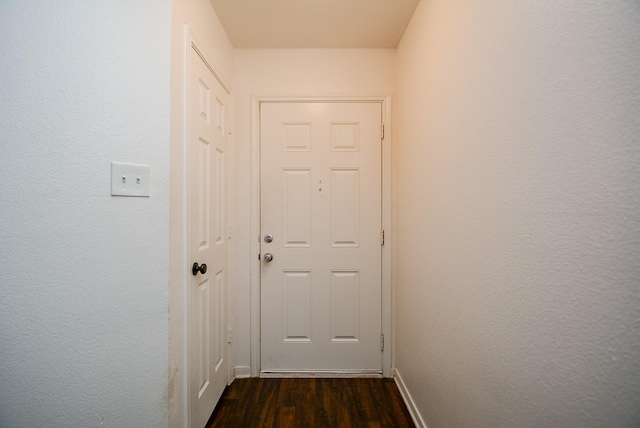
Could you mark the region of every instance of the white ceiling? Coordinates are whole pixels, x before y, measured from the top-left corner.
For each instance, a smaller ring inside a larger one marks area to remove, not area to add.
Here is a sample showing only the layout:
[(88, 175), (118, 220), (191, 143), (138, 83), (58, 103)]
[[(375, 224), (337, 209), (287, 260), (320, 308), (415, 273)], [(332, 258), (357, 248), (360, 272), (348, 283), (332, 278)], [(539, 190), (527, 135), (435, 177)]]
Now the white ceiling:
[(417, 5), (420, 0), (210, 0), (232, 43), (235, 48), (392, 48), (396, 47)]

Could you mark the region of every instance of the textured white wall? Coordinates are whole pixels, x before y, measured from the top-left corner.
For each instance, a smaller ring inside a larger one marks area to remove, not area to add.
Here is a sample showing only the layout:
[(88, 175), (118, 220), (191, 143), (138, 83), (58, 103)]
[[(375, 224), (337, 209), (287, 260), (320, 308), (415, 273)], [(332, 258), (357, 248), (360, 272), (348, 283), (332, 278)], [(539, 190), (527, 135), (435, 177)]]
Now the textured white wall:
[(224, 79), (227, 85), (231, 85), (233, 48), (209, 0), (172, 0), (171, 71), (171, 158), (170, 251), (170, 293), (169, 356), (169, 404), (171, 425), (177, 427), (186, 426), (187, 416), (185, 409), (185, 369), (184, 365), (185, 347), (185, 274), (187, 268), (184, 261), (185, 243), (184, 225), (185, 191), (185, 172), (184, 163), (185, 143), (184, 139), (185, 121), (184, 109), (185, 93), (185, 63), (186, 47), (185, 25), (189, 26), (191, 32), (197, 39), (201, 47), (208, 55), (216, 70)]
[(250, 365), (250, 265), (255, 262), (255, 255), (250, 255), (250, 236), (251, 188), (250, 95), (387, 95), (393, 92), (393, 65), (395, 49), (349, 49), (333, 50), (311, 49), (235, 49), (234, 56), (235, 128), (234, 132), (235, 150), (234, 177), (235, 185), (234, 240), (235, 250), (233, 256), (236, 277), (234, 284), (234, 305), (233, 309), (235, 366), (243, 373), (247, 373)]
[[(147, 0), (73, 1), (8, 0), (0, 2), (0, 122), (0, 327), (0, 427), (168, 426), (167, 376), (168, 342), (169, 112), (170, 0)], [(110, 197), (110, 164), (111, 160), (151, 165), (151, 198)]]
[(634, 1), (571, 0), (530, 2), (422, 0), (397, 51), (397, 87), (394, 115), (394, 152), (397, 225), (397, 367), (429, 428), (448, 427), (597, 427), (640, 427), (640, 5)]

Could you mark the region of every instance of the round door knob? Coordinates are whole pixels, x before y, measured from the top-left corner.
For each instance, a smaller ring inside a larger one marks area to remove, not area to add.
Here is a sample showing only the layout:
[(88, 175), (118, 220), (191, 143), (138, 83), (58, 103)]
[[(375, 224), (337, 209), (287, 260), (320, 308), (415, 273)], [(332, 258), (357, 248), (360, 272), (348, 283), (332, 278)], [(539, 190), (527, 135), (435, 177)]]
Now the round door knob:
[(266, 253), (264, 256), (264, 261), (267, 262), (271, 262), (273, 259), (273, 255), (270, 253)]
[(273, 240), (273, 235), (269, 234), (266, 234), (264, 237), (264, 241), (267, 243), (271, 243)]
[(195, 277), (199, 271), (201, 274), (205, 274), (207, 270), (207, 265), (203, 263), (203, 264), (199, 266), (197, 262), (195, 262), (192, 267), (192, 273)]

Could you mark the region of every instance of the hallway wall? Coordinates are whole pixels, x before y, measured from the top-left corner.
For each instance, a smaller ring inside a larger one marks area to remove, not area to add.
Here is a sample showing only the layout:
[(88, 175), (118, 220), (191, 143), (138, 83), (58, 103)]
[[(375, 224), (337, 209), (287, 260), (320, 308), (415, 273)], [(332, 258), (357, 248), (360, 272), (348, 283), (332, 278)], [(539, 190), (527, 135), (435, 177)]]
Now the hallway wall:
[(636, 2), (610, 0), (525, 2), (422, 0), (398, 48), (394, 120), (394, 176), (397, 223), (397, 368), (428, 428), (449, 427), (640, 426), (640, 73), (640, 8)]
[[(8, 0), (0, 1), (0, 138), (3, 142), (0, 157), (0, 367), (0, 427), (168, 427), (167, 375), (169, 226), (169, 81), (171, 1), (165, 0), (56, 1)], [(111, 197), (111, 161), (146, 164), (151, 166), (151, 197)]]

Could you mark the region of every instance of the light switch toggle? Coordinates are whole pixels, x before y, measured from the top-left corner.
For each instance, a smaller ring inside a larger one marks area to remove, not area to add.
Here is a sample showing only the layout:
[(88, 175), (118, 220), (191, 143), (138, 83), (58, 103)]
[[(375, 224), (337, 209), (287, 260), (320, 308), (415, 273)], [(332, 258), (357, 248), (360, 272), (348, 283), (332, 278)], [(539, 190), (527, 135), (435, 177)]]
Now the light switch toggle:
[[(150, 197), (150, 166), (146, 165), (129, 164), (116, 162), (111, 162), (111, 196), (127, 196)], [(135, 177), (135, 179), (128, 180), (128, 177)]]

